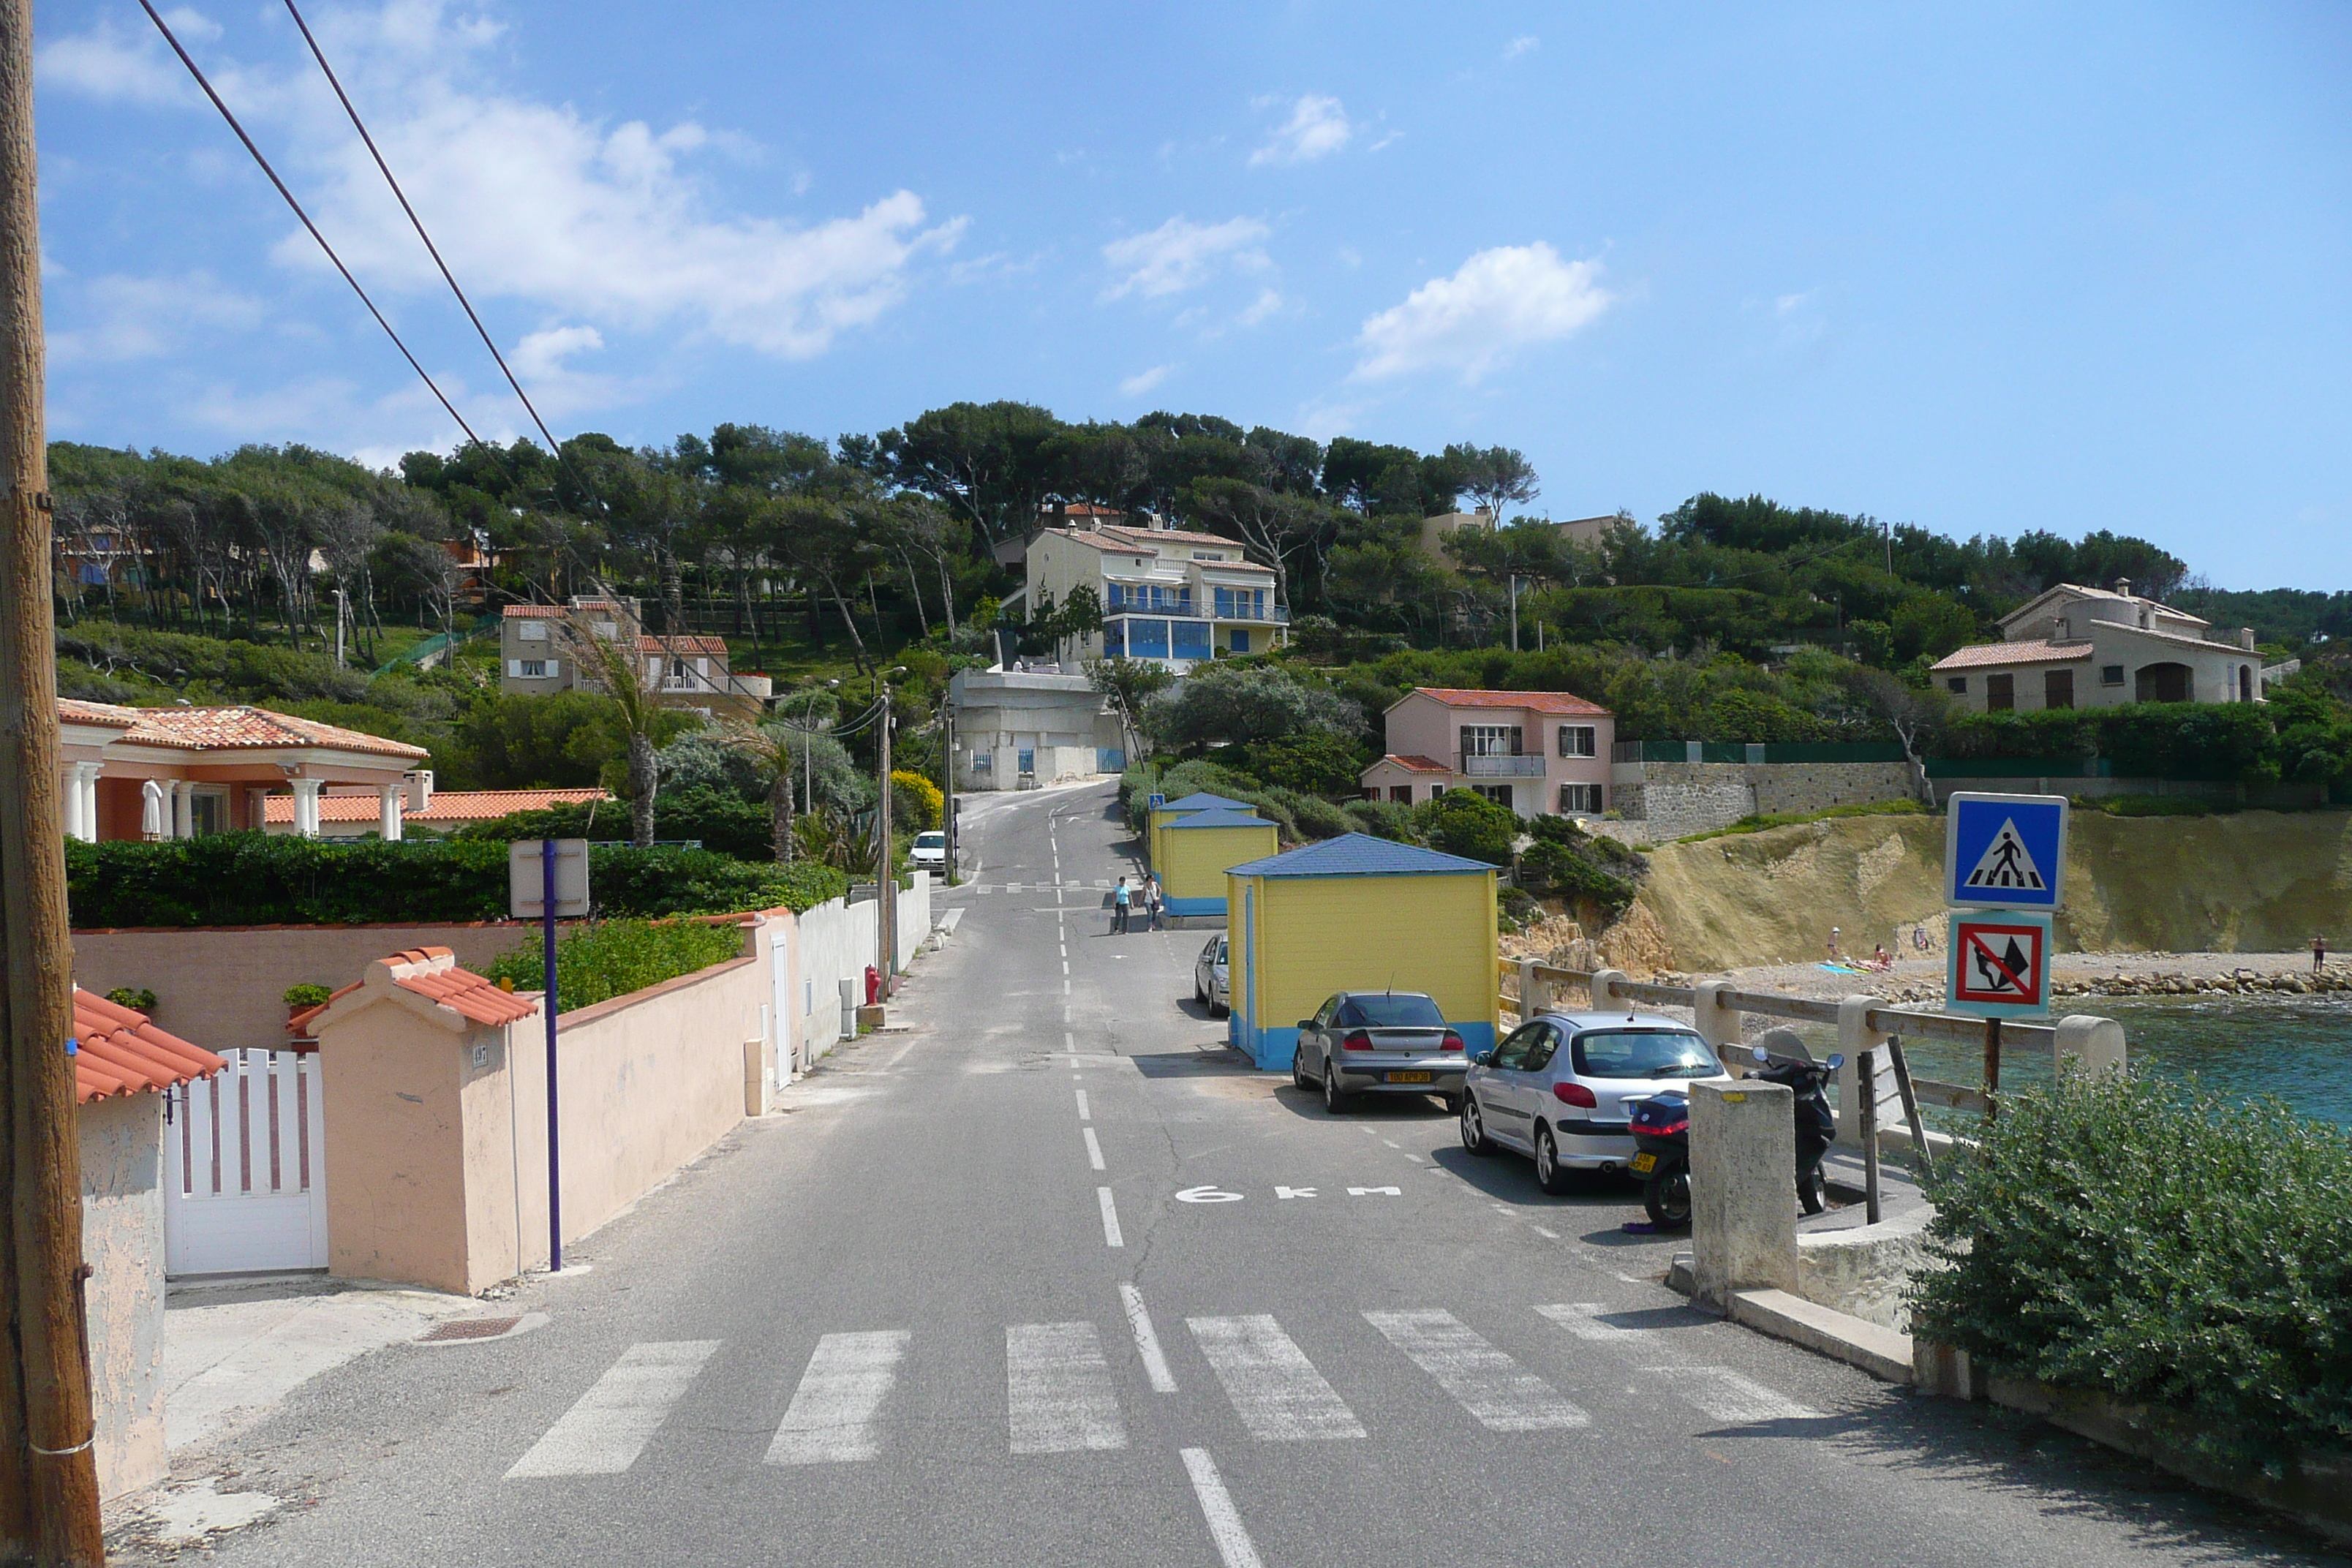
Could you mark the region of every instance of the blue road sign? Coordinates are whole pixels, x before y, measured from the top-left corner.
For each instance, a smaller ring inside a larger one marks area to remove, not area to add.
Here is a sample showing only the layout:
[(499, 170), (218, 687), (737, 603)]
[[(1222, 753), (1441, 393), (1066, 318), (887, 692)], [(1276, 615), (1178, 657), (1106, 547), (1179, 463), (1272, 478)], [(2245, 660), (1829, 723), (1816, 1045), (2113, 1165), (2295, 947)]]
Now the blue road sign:
[(2053, 911), (2062, 906), (2068, 804), (2064, 796), (1958, 792), (1948, 797), (1945, 889), (1947, 904), (1967, 907)]

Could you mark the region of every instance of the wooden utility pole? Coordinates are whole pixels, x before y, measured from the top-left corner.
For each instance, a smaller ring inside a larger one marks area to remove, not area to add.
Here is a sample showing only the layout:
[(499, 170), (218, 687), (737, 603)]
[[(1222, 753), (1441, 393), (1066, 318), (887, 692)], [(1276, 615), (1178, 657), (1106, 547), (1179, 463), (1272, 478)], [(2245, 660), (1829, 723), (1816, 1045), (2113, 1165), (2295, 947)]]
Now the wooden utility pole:
[(43, 350), (34, 129), (32, 0), (0, 0), (0, 940), (6, 958), (0, 982), (0, 1183), (5, 1183), (5, 1226), (0, 1226), (0, 1303), (8, 1331), (0, 1350), (0, 1563), (76, 1568), (103, 1563), (83, 1296), (77, 1097), (71, 1058), (71, 952), (67, 914), (54, 654), (51, 522), (45, 459)]

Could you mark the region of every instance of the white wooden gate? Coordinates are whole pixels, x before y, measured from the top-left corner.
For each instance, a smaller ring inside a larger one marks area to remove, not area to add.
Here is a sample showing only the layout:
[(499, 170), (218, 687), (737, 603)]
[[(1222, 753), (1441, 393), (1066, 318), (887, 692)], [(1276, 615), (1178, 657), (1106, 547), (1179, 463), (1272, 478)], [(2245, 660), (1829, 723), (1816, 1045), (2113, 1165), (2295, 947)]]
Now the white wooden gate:
[(322, 1110), (318, 1058), (315, 1054), (234, 1048), (225, 1071), (173, 1091), (165, 1141), (166, 1272), (173, 1276), (320, 1268), (328, 1266)]

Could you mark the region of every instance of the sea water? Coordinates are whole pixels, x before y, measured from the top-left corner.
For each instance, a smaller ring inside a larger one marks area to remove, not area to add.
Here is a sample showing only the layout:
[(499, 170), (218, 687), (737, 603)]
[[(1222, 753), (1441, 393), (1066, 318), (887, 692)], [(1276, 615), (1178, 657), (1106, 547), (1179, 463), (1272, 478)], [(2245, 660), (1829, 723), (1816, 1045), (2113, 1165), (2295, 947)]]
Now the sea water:
[[(2126, 1030), (2128, 1058), (2137, 1070), (2176, 1079), (2194, 1079), (2202, 1088), (2245, 1100), (2272, 1096), (2302, 1113), (2352, 1127), (2352, 993), (2300, 997), (2061, 997), (2060, 1010), (2115, 1018)], [(1906, 1057), (1916, 1076), (1971, 1087), (1982, 1084), (1982, 1049), (1952, 1042), (1906, 1038)], [(2011, 1089), (2052, 1082), (2053, 1068), (2049, 1052), (2011, 1049), (2002, 1054), (2001, 1087)], [(1811, 1044), (1815, 1055), (1835, 1048), (1832, 1031)]]

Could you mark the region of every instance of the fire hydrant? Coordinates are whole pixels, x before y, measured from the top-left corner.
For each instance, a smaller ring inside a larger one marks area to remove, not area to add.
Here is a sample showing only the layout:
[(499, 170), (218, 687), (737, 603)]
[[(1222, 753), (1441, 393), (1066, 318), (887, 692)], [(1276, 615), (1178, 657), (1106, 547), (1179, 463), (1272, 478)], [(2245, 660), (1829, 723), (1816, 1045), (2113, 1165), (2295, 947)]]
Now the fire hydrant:
[(867, 965), (865, 971), (866, 1005), (871, 1006), (878, 1004), (881, 1000), (881, 975), (877, 966)]

